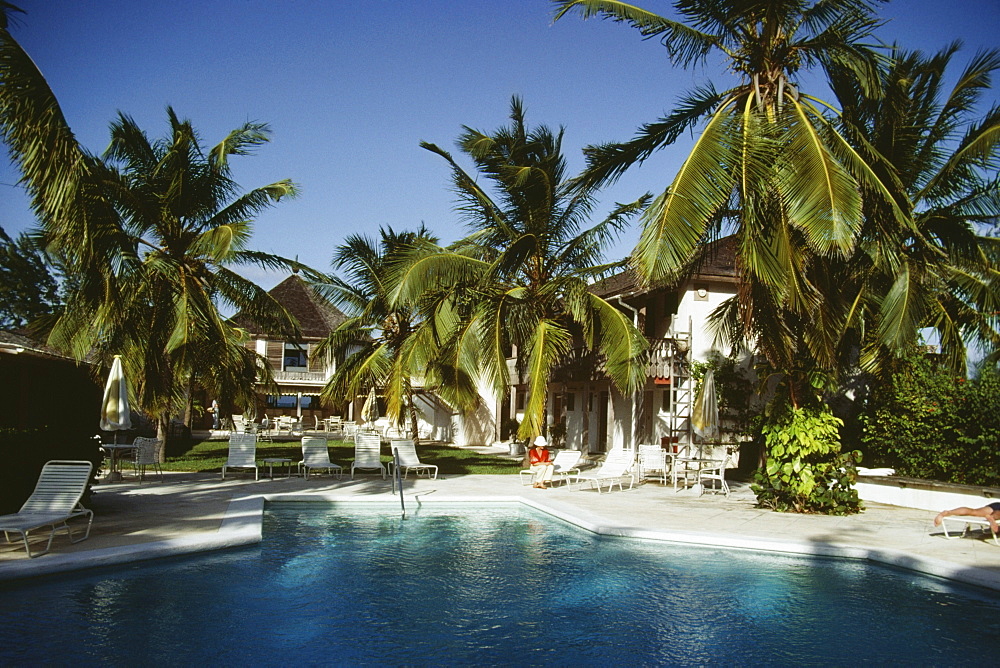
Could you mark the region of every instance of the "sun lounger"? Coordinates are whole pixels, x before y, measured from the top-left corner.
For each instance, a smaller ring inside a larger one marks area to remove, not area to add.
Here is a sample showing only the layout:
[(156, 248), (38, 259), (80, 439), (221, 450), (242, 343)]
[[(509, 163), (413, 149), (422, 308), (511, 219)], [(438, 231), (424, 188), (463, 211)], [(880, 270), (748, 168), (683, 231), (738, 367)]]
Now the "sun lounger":
[(586, 481), (596, 482), (598, 491), (600, 494), (603, 481), (609, 481), (609, 491), (613, 490), (613, 485), (617, 482), (621, 491), (623, 491), (622, 480), (628, 478), (631, 490), (635, 481), (631, 473), (634, 462), (634, 451), (629, 450), (615, 449), (607, 454), (604, 462), (596, 470), (580, 473), (576, 478), (581, 484)]
[[(93, 465), (90, 461), (52, 460), (44, 465), (34, 490), (17, 513), (0, 516), (0, 531), (4, 532), (6, 539), (11, 542), (9, 533), (19, 533), (29, 557), (33, 558), (48, 553), (56, 532), (64, 529), (69, 535), (71, 543), (77, 543), (88, 538), (93, 520), (93, 512), (83, 507), (81, 501), (91, 477)], [(29, 532), (44, 527), (50, 527), (48, 542), (43, 551), (32, 552), (28, 539)], [(84, 537), (74, 539), (68, 521), (78, 517), (88, 517)]]
[[(991, 530), (993, 541), (996, 545), (1000, 546), (997, 533), (993, 532), (987, 519), (983, 517), (979, 517), (959, 515), (947, 516), (942, 518), (941, 525), (946, 538), (950, 539), (959, 537), (967, 533), (971, 525), (980, 525), (984, 530)], [(957, 524), (964, 525), (961, 534), (957, 535), (953, 535), (949, 534), (948, 527), (949, 522)]]
[(342, 476), (343, 470), (341, 466), (330, 461), (327, 438), (311, 436), (301, 438), (303, 459), (298, 465), (300, 470), (304, 469), (307, 480), (311, 469), (326, 469), (328, 473), (336, 475), (338, 479)]
[[(425, 472), (433, 479), (437, 479), (438, 469), (437, 465), (423, 463), (420, 461), (415, 449), (414, 441), (411, 439), (396, 439), (390, 441), (390, 452), (394, 453), (398, 453), (399, 461), (399, 466), (405, 478), (410, 470), (415, 470), (415, 475), (419, 475), (421, 471)], [(391, 476), (393, 472), (394, 461), (389, 463), (389, 472)]]
[(259, 480), (259, 472), (256, 460), (256, 434), (250, 433), (234, 433), (230, 435), (228, 458), (222, 469), (222, 477), (224, 481), (227, 470), (231, 468), (249, 468), (254, 470), (255, 480)]
[(366, 470), (379, 470), (384, 480), (386, 476), (386, 467), (381, 463), (380, 456), (381, 438), (379, 434), (373, 433), (357, 432), (355, 439), (355, 458), (351, 465), (351, 477), (353, 480), (355, 469)]

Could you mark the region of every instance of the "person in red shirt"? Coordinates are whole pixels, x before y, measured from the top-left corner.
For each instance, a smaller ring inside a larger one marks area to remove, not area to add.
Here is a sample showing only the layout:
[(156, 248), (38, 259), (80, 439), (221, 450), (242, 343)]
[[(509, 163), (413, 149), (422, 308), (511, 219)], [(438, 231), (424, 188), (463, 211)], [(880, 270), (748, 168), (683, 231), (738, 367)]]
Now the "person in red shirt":
[(545, 489), (550, 487), (554, 469), (551, 453), (546, 449), (547, 441), (543, 436), (539, 435), (533, 442), (533, 446), (529, 451), (529, 463), (533, 473), (532, 477), (535, 482), (533, 486), (537, 488)]

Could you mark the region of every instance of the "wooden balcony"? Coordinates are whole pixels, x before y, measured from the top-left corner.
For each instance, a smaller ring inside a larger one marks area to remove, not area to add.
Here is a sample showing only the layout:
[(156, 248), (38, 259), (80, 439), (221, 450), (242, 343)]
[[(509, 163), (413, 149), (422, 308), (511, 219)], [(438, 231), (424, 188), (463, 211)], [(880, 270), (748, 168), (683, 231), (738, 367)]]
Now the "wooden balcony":
[[(689, 345), (687, 339), (661, 338), (648, 338), (649, 348), (647, 352), (647, 378), (670, 379), (681, 377), (687, 377), (690, 373), (690, 364), (688, 355)], [(586, 349), (575, 348), (564, 358), (553, 376), (554, 382), (594, 381), (607, 379), (605, 361), (604, 357)]]

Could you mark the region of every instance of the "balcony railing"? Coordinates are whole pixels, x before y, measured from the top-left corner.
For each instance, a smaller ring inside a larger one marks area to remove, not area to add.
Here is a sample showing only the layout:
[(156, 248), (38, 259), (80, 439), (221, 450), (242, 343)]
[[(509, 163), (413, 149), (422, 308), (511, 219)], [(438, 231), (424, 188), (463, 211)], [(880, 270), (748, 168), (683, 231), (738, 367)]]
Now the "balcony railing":
[[(647, 351), (647, 378), (671, 378), (688, 375), (690, 368), (688, 357), (689, 345), (687, 339), (665, 338), (648, 338), (649, 347)], [(606, 379), (604, 356), (576, 347), (562, 361), (552, 378), (557, 382), (581, 381)], [(513, 362), (508, 360), (513, 375)]]
[(647, 376), (655, 378), (671, 378), (676, 375), (687, 375), (689, 367), (688, 357), (689, 343), (686, 339), (664, 338), (658, 339), (648, 339), (649, 344), (648, 357)]
[(297, 371), (272, 371), (275, 382), (299, 382), (317, 384), (325, 384), (328, 378), (327, 374), (323, 372)]

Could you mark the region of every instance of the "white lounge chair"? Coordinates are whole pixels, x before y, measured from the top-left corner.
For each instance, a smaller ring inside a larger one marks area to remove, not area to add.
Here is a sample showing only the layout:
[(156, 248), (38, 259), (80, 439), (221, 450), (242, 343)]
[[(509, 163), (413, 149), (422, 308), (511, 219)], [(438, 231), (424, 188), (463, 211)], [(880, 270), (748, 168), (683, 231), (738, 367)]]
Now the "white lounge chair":
[(339, 465), (330, 461), (327, 437), (309, 436), (301, 438), (301, 443), (303, 459), (298, 465), (300, 471), (305, 470), (304, 477), (308, 480), (310, 469), (325, 469), (339, 479), (342, 477), (343, 468)]
[(386, 476), (386, 469), (380, 460), (381, 437), (376, 433), (358, 432), (355, 437), (355, 458), (351, 465), (351, 479), (353, 480), (355, 470), (379, 470), (384, 480)]
[[(982, 532), (990, 531), (992, 535), (993, 541), (996, 545), (1000, 546), (997, 533), (993, 533), (988, 520), (983, 517), (955, 515), (943, 517), (941, 522), (941, 526), (947, 539), (951, 539), (965, 535), (973, 524), (982, 526)], [(962, 533), (958, 535), (953, 535), (949, 534), (948, 527), (948, 522), (963, 525)]]
[[(414, 470), (416, 476), (422, 471), (426, 472), (431, 479), (436, 479), (438, 472), (438, 465), (426, 464), (420, 461), (415, 449), (415, 445), (413, 439), (396, 439), (390, 441), (390, 453), (398, 453), (399, 463), (404, 479), (410, 470)], [(389, 463), (389, 475), (393, 474), (394, 460)]]
[(253, 469), (255, 474), (255, 480), (259, 480), (259, 472), (256, 460), (256, 434), (250, 433), (235, 433), (230, 435), (229, 442), (229, 449), (227, 462), (222, 466), (222, 479), (225, 479), (227, 469), (232, 468)]
[(580, 473), (577, 477), (577, 481), (581, 483), (588, 481), (596, 482), (599, 493), (601, 492), (602, 482), (609, 481), (609, 491), (613, 490), (613, 486), (617, 481), (619, 489), (623, 491), (622, 480), (627, 477), (630, 483), (630, 490), (633, 486), (634, 482), (631, 472), (634, 462), (634, 450), (612, 449), (606, 456), (605, 460), (597, 469)]
[[(43, 467), (33, 492), (17, 513), (0, 516), (0, 528), (8, 542), (12, 542), (9, 533), (19, 533), (30, 559), (48, 553), (56, 532), (64, 529), (69, 535), (71, 543), (77, 543), (89, 537), (94, 513), (83, 507), (81, 501), (91, 477), (93, 466), (90, 461), (54, 460), (46, 463)], [(50, 526), (48, 542), (44, 551), (32, 552), (28, 539), (29, 531)], [(86, 531), (82, 538), (75, 539), (67, 521), (78, 517), (88, 517)]]
[(147, 467), (151, 467), (154, 471), (158, 472), (161, 482), (163, 479), (163, 474), (159, 459), (159, 454), (161, 445), (161, 441), (155, 438), (137, 437), (133, 444), (135, 447), (134, 453), (133, 466), (140, 483), (142, 482)]
[[(725, 471), (729, 464), (729, 456), (727, 455), (723, 460), (714, 460), (710, 463), (702, 464), (698, 471), (698, 484), (701, 489), (701, 494), (710, 491), (717, 492), (722, 491), (727, 498), (730, 494), (730, 489), (725, 478)], [(705, 486), (706, 481), (710, 482), (712, 486)]]
[[(582, 457), (582, 452), (578, 450), (560, 450), (555, 453), (555, 457), (553, 461), (553, 479), (559, 478), (572, 484), (574, 478), (580, 474), (579, 463)], [(530, 468), (519, 471), (520, 478), (522, 485), (533, 484), (534, 471)]]
[(638, 445), (638, 457), (640, 477), (645, 478), (651, 474), (660, 479), (665, 485), (667, 481), (668, 466), (666, 462), (667, 457), (666, 453), (660, 445), (653, 444), (651, 445)]

